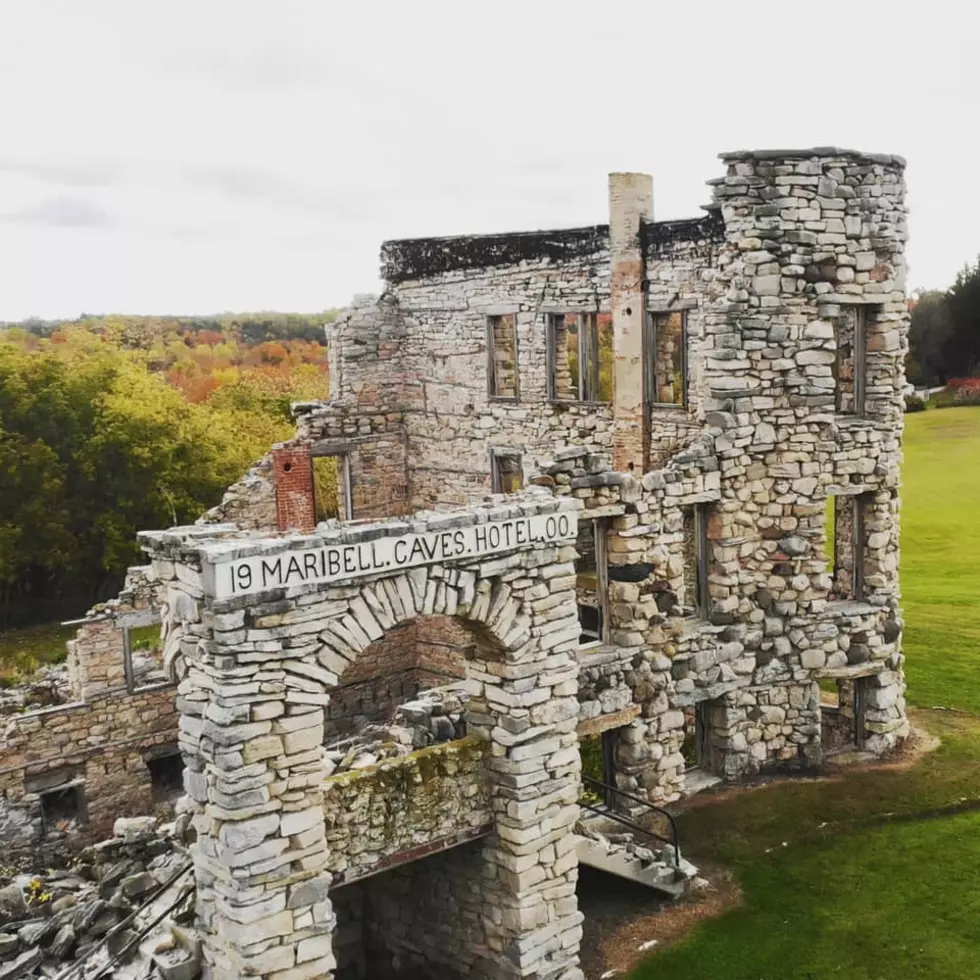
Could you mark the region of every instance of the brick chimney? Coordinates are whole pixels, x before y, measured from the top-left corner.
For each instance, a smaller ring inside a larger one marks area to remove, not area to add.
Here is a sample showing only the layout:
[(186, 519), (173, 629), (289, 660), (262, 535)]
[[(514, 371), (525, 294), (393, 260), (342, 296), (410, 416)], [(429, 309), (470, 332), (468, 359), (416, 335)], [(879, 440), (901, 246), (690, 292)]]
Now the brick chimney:
[(653, 221), (653, 180), (651, 175), (636, 173), (611, 173), (609, 177), (611, 276), (611, 302), (615, 355), (614, 436), (614, 465), (617, 470), (631, 471), (638, 476), (645, 470), (649, 456), (649, 423), (645, 416), (643, 346), (645, 314), (644, 289), (644, 261), (640, 237), (641, 223)]

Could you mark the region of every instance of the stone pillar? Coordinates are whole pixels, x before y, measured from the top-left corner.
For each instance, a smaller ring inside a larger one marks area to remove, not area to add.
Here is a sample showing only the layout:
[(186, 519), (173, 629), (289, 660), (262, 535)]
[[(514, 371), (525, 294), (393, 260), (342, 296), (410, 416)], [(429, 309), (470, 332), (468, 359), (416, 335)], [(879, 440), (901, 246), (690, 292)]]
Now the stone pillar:
[(291, 658), (279, 615), (264, 615), (260, 606), (246, 614), (243, 599), (205, 600), (199, 569), (178, 564), (170, 586), (200, 605), (200, 623), (185, 623), (177, 703), (180, 710), (180, 745), (186, 761), (185, 788), (192, 801), (197, 839), (192, 849), (197, 885), (197, 911), (204, 938), (205, 976), (211, 980), (233, 980), (248, 975), (273, 980), (309, 980), (332, 977), (334, 917), (328, 895), (331, 876), (324, 871), (327, 859), (322, 801), (324, 706), (329, 698), (310, 681), (317, 668), (305, 665), (302, 675), (293, 672), (299, 662)]
[[(583, 917), (577, 906), (578, 859), (573, 828), (578, 819), (581, 762), (576, 731), (578, 714), (576, 649), (579, 627), (572, 603), (554, 604), (574, 580), (574, 565), (570, 560), (546, 568), (556, 576), (527, 590), (535, 596), (534, 638), (508, 653), (504, 662), (473, 663), (470, 677), (483, 679), (477, 696), (470, 702), (470, 729), (490, 738), (491, 806), (496, 830), (484, 849), (485, 906), (484, 917), (490, 964), (476, 975), (501, 980), (582, 980), (577, 964)], [(562, 619), (550, 619), (558, 610)]]
[(645, 320), (644, 263), (640, 232), (642, 223), (653, 221), (653, 181), (650, 175), (635, 173), (614, 173), (609, 175), (611, 278), (611, 305), (613, 322), (615, 358), (614, 431), (614, 468), (621, 471), (633, 470), (638, 476), (646, 469), (649, 452), (649, 423), (645, 416), (643, 344)]

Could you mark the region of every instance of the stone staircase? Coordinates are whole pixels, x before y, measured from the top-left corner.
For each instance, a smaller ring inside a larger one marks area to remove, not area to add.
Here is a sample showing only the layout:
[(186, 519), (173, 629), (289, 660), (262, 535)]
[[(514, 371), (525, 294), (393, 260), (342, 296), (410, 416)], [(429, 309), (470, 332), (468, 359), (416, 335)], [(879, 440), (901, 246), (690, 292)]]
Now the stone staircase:
[(664, 855), (664, 851), (673, 851), (669, 846), (658, 855), (639, 847), (632, 852), (619, 845), (612, 844), (607, 840), (576, 834), (577, 852), (580, 864), (629, 880), (661, 892), (672, 898), (682, 897), (686, 893), (689, 882), (696, 876), (698, 869), (682, 857), (674, 862), (673, 853)]

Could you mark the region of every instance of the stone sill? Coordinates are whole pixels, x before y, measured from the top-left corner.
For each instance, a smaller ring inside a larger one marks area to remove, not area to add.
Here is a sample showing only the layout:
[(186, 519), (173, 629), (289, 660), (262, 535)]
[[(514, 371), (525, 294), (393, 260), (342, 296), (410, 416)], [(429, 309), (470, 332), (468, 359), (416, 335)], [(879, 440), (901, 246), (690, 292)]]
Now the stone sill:
[(696, 637), (715, 636), (725, 631), (728, 627), (724, 625), (717, 625), (699, 617), (690, 616), (679, 620), (681, 631), (677, 639), (681, 641)]
[(580, 721), (577, 727), (577, 734), (580, 738), (598, 735), (607, 731), (627, 726), (641, 714), (642, 706), (635, 704), (621, 710), (588, 718)]
[(836, 600), (827, 602), (821, 614), (835, 619), (869, 615), (879, 612), (886, 611), (887, 607), (875, 605), (862, 600)]
[(631, 660), (640, 647), (623, 647), (602, 643), (598, 643), (579, 647), (578, 654), (579, 667), (584, 668), (601, 666), (623, 660)]
[(881, 673), (887, 669), (884, 661), (873, 661), (856, 665), (836, 668), (824, 668), (813, 671), (813, 677), (820, 679), (855, 679), (875, 675)]

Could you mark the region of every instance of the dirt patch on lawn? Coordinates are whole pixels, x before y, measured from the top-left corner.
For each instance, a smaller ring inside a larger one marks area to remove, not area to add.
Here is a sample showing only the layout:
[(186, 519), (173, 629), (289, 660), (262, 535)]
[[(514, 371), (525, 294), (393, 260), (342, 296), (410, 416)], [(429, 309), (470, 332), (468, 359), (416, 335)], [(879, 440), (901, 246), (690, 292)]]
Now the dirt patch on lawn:
[(581, 867), (578, 892), (580, 909), (585, 915), (582, 949), (582, 968), (587, 980), (626, 976), (643, 958), (680, 940), (701, 921), (712, 918), (741, 903), (741, 892), (732, 875), (721, 867), (705, 865), (690, 894), (681, 900), (670, 901), (649, 888), (587, 867)]

